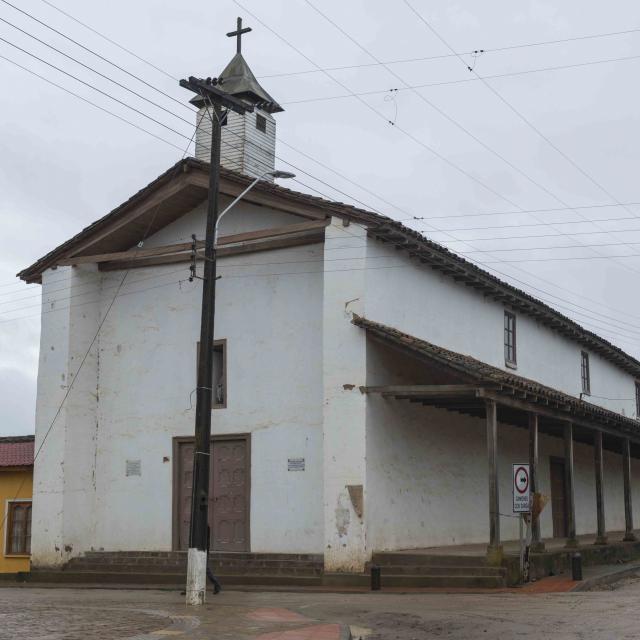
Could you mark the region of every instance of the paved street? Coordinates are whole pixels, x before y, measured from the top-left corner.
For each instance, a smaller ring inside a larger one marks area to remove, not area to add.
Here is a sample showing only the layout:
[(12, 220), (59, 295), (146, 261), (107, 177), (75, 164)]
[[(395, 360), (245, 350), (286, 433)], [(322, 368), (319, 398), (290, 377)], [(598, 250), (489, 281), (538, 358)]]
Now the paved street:
[(4, 588), (0, 590), (0, 639), (23, 638), (31, 640), (155, 639), (169, 637), (199, 640), (214, 638), (218, 640), (259, 638), (265, 640), (338, 640), (341, 623), (350, 625), (355, 639), (366, 636), (370, 640), (409, 640), (425, 638), (470, 639), (540, 638), (553, 636), (555, 640), (585, 638), (589, 640), (639, 638), (640, 630), (637, 610), (640, 597), (640, 577), (621, 581), (613, 588), (581, 593), (557, 593), (399, 594), (377, 593), (332, 594), (326, 593), (225, 592), (215, 597), (211, 596), (206, 606), (197, 610), (186, 608), (178, 592), (138, 590)]

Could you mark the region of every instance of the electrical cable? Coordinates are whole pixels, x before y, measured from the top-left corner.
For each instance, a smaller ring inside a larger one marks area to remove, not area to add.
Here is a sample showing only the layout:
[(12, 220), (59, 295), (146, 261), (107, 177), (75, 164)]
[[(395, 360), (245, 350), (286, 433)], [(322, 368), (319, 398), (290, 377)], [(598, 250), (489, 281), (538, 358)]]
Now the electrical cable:
[[(480, 180), (457, 165), (428, 145), (419, 140), (414, 136), (395, 124), (394, 127), (418, 144), (431, 152), (448, 165), (454, 168), (473, 181), (476, 182), (505, 201), (510, 202), (513, 206), (519, 207), (504, 196), (494, 191)], [(273, 35), (286, 44), (302, 57), (317, 68), (321, 69), (314, 61), (273, 29), (257, 16), (249, 10), (237, 0), (233, 2), (250, 15), (266, 29), (272, 33)], [(385, 116), (376, 109), (357, 96), (354, 96), (368, 109), (381, 118), (386, 121)], [(560, 289), (564, 288), (555, 283), (538, 277), (525, 270), (515, 267), (519, 270), (540, 280)], [(324, 72), (328, 77), (339, 85), (344, 89), (352, 93), (349, 87), (345, 85), (329, 73)], [(575, 292), (568, 290), (572, 295), (576, 295)]]
[(486, 80), (510, 78), (525, 75), (580, 68), (604, 64), (640, 60), (640, 54), (636, 55), (624, 56), (571, 64), (544, 67), (525, 70), (486, 75), (480, 78), (470, 77), (453, 80), (447, 80), (424, 83), (402, 87), (395, 87), (328, 96), (321, 96), (282, 101), (281, 105), (289, 107), (293, 105), (340, 100), (358, 96), (363, 97), (386, 94), (392, 92), (403, 92), (409, 90), (431, 88), (452, 85), (458, 85), (478, 82), (482, 79)]
[[(608, 190), (590, 174), (554, 143), (550, 139), (516, 108), (499, 92), (489, 83), (473, 69), (470, 69), (471, 73), (481, 81), (483, 85), (495, 96), (513, 113), (533, 131), (548, 145), (559, 155), (615, 203), (621, 205), (622, 203)], [(451, 46), (441, 35), (411, 4), (408, 0), (403, 1), (428, 29), (453, 53), (456, 52)], [(628, 213), (633, 215), (635, 213), (624, 207)], [(464, 60), (459, 56), (457, 56), (464, 65)]]
[[(429, 107), (450, 123), (467, 135), (484, 149), (505, 164), (512, 170), (539, 189), (565, 207), (569, 206), (564, 200), (548, 188), (536, 180), (478, 137), (449, 114), (416, 90), (412, 90), (413, 94)], [(311, 0), (304, 0), (306, 4), (356, 46), (375, 61), (383, 65), (390, 74), (406, 86), (409, 86), (401, 76), (388, 66), (383, 64), (369, 49), (364, 46), (315, 5)], [(584, 219), (584, 215), (575, 209), (571, 210)], [(543, 223), (548, 225), (555, 230), (555, 223)], [(578, 239), (571, 238), (577, 245), (582, 245)], [(613, 230), (606, 232), (615, 238)], [(591, 252), (601, 255), (594, 247)], [(629, 269), (639, 274), (640, 270)], [(531, 215), (534, 219), (538, 219), (535, 215)], [(560, 230), (561, 235), (565, 233)], [(522, 206), (518, 208), (523, 210)]]
[[(460, 242), (465, 242), (467, 241), (456, 239), (455, 240), (455, 241)], [(327, 185), (331, 188), (335, 188), (330, 185)], [(555, 286), (558, 286), (554, 283), (549, 283), (552, 284)], [(448, 233), (445, 231), (443, 231), (443, 233)], [(310, 176), (313, 177), (315, 180), (315, 177), (314, 176)], [(508, 277), (513, 277), (511, 276), (505, 276)], [(528, 275), (532, 275), (534, 274), (530, 274)], [(531, 286), (533, 285), (529, 285), (527, 286)], [(529, 272), (524, 272), (527, 273)], [(532, 276), (535, 277), (537, 276)], [(438, 231), (440, 231), (439, 229)], [(571, 304), (573, 304), (572, 302)]]
[(142, 83), (151, 89), (159, 93), (173, 101), (179, 104), (183, 107), (193, 111), (191, 107), (155, 86), (110, 60), (56, 29), (29, 13), (18, 7), (7, 0), (0, 0), (0, 1), (16, 10), (42, 26), (74, 44), (120, 71)]

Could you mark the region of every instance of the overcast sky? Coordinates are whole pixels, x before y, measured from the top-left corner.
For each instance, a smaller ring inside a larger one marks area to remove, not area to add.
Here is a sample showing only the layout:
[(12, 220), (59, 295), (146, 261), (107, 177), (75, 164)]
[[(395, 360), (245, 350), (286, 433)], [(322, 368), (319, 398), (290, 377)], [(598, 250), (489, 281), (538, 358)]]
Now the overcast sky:
[[(39, 0), (11, 0), (18, 7), (185, 104), (191, 96), (175, 80), (189, 75), (216, 76), (235, 53), (235, 43), (225, 37), (239, 15), (254, 31), (243, 38), (244, 55), (263, 85), (286, 109), (278, 115), (278, 167), (295, 171), (303, 184), (287, 185), (305, 191), (312, 187), (333, 198), (366, 206), (395, 217), (498, 273), (640, 358), (640, 204), (637, 173), (640, 165), (638, 79), (640, 68), (640, 4), (631, 1), (557, 0), (410, 1), (425, 23), (401, 0), (311, 0), (345, 35), (304, 1), (217, 0), (210, 3), (55, 0), (56, 6), (160, 68), (161, 73)], [(39, 285), (26, 286), (15, 279), (15, 273), (129, 197), (179, 159), (187, 140), (0, 40), (0, 54), (143, 128), (146, 134), (1, 58), (0, 177), (0, 436), (33, 432), (39, 334)], [(185, 108), (0, 1), (0, 17), (162, 106), (161, 110), (0, 21), (0, 37), (89, 83), (189, 138), (194, 129), (178, 117), (193, 117)], [(317, 68), (353, 67), (320, 73)]]

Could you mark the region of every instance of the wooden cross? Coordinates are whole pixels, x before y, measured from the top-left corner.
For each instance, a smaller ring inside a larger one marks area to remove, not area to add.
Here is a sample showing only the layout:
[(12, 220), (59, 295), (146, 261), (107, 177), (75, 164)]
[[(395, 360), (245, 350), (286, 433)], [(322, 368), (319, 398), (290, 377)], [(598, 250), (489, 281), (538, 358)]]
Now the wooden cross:
[(225, 34), (229, 37), (237, 37), (237, 53), (241, 53), (241, 40), (242, 34), (252, 31), (252, 28), (242, 28), (242, 18), (238, 16), (237, 21), (237, 30)]

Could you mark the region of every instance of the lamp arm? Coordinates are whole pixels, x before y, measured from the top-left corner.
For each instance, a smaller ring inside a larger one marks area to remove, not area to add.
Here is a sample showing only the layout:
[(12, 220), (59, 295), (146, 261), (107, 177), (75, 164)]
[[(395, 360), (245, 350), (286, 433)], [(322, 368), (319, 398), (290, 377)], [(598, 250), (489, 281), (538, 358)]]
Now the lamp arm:
[(229, 204), (219, 215), (217, 219), (214, 231), (214, 248), (217, 244), (218, 238), (218, 230), (219, 224), (224, 215), (238, 203), (258, 182), (266, 176), (271, 174), (273, 172), (269, 171), (264, 173), (258, 177)]

